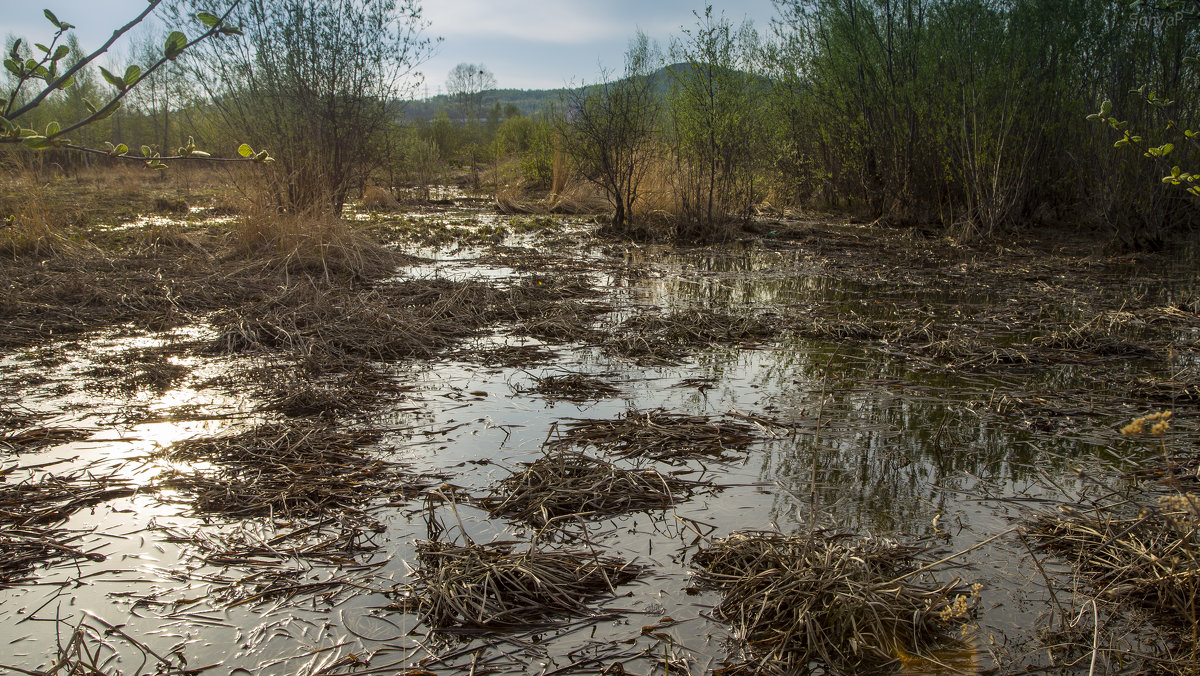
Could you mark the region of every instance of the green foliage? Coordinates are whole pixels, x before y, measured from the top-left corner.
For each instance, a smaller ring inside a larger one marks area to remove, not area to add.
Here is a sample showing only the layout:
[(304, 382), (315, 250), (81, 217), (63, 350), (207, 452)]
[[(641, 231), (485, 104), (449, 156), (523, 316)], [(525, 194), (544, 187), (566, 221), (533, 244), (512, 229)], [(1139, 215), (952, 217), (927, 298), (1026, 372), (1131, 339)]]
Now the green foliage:
[[(225, 45), (205, 44), (182, 57), (191, 79), (204, 84), (228, 132), (246, 138), (248, 145), (278, 148), (276, 171), (271, 174), (270, 195), (278, 208), (293, 212), (328, 211), (339, 214), (351, 189), (363, 184), (371, 173), (389, 164), (389, 131), (396, 113), (392, 102), (405, 98), (416, 66), (426, 58), (434, 42), (423, 35), (427, 25), (416, 0), (347, 0), (333, 4), (308, 0), (242, 0), (229, 14), (229, 21), (242, 29), (226, 34)], [(174, 5), (175, 17), (193, 15), (205, 24), (203, 0), (180, 0)], [(258, 160), (263, 154), (247, 146), (238, 149), (242, 157)]]
[[(1165, 142), (1160, 145), (1147, 144), (1142, 155), (1153, 160), (1162, 170), (1170, 172), (1161, 178), (1161, 183), (1181, 188), (1194, 197), (1200, 198), (1200, 174), (1183, 170), (1179, 164), (1172, 165), (1167, 159), (1177, 148), (1173, 142)], [(1162, 136), (1181, 134), (1183, 143), (1190, 145), (1194, 151), (1200, 150), (1200, 131), (1185, 128), (1180, 131), (1177, 123), (1168, 115), (1175, 101), (1161, 97), (1144, 85), (1130, 93), (1138, 96), (1146, 106), (1167, 117), (1161, 129)], [(1120, 120), (1112, 115), (1113, 105), (1112, 100), (1104, 99), (1098, 112), (1087, 115), (1086, 119), (1122, 132), (1122, 136), (1112, 145), (1117, 148), (1136, 148), (1145, 142), (1144, 136), (1130, 132), (1128, 120)], [(1195, 57), (1188, 57), (1194, 66)]]
[[(1136, 147), (1159, 163), (1181, 153), (1180, 139), (1146, 135), (1153, 114), (1171, 109), (1180, 128), (1196, 128), (1196, 66), (1186, 58), (1196, 27), (1164, 15), (1146, 16), (1129, 4), (1082, 0), (776, 0), (781, 14), (769, 56), (774, 93), (771, 100), (780, 124), (775, 165), (788, 173), (779, 180), (803, 195), (819, 195), (829, 203), (857, 208), (893, 224), (937, 223), (960, 237), (985, 235), (1055, 217), (1107, 223), (1131, 247), (1160, 238), (1162, 229), (1197, 222), (1196, 212), (1183, 209), (1163, 190), (1147, 191), (1148, 167), (1144, 162), (1111, 159), (1111, 145)], [(1131, 110), (1130, 82), (1150, 82), (1149, 90), (1174, 94), (1180, 101), (1145, 95), (1148, 105), (1129, 119), (1115, 140), (1078, 123), (1101, 100), (1111, 100), (1097, 117), (1108, 117), (1113, 109)]]
[(697, 24), (672, 45), (672, 57), (681, 64), (671, 69), (670, 117), (672, 122), (669, 141), (680, 170), (676, 175), (676, 192), (682, 204), (681, 236), (690, 239), (719, 239), (725, 236), (723, 226), (731, 220), (748, 221), (755, 198), (755, 186), (765, 152), (765, 108), (767, 81), (756, 74), (759, 45), (758, 35), (749, 24), (735, 26), (723, 16), (714, 18), (711, 5), (701, 14), (697, 13)]
[[(103, 150), (90, 145), (73, 142), (67, 135), (76, 131), (86, 135), (87, 128), (112, 116), (138, 84), (194, 45), (214, 37), (236, 33), (238, 29), (215, 14), (203, 12), (195, 16), (207, 29), (191, 41), (180, 31), (171, 31), (161, 52), (152, 56), (146, 69), (131, 63), (120, 76), (100, 66), (100, 75), (114, 90), (106, 94), (94, 89), (87, 75), (89, 65), (106, 52), (116, 39), (143, 21), (163, 0), (152, 0), (138, 16), (115, 32), (101, 48), (85, 55), (68, 33), (75, 26), (61, 20), (48, 9), (43, 13), (56, 30), (49, 45), (34, 43), (42, 56), (35, 58), (22, 48), (23, 39), (14, 41), (4, 62), (10, 81), (8, 93), (0, 102), (0, 144), (17, 144), (35, 150), (59, 149), (141, 161), (149, 168), (164, 168), (167, 159), (212, 159), (208, 153), (195, 150), (193, 141), (189, 139), (188, 152), (166, 157), (144, 145), (141, 155), (129, 155), (127, 145), (105, 142)], [(56, 104), (59, 92), (78, 88), (79, 79), (85, 79), (88, 91), (83, 97), (75, 97), (75, 104), (70, 111), (59, 109), (55, 112), (69, 112), (68, 121), (61, 121), (57, 116), (41, 125), (31, 123)], [(270, 160), (266, 152), (247, 159), (262, 162)]]
[(529, 185), (544, 188), (550, 187), (553, 176), (554, 145), (553, 140), (554, 130), (549, 114), (532, 117), (516, 115), (510, 109), (497, 131), (497, 140), (504, 152), (519, 156), (522, 176)]

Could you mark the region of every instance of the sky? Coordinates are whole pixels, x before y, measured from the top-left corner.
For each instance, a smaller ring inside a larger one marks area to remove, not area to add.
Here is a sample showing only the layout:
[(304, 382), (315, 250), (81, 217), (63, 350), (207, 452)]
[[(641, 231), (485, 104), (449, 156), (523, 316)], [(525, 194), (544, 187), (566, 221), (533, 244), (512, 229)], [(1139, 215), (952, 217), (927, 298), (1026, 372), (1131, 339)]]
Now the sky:
[[(600, 80), (602, 72), (617, 73), (624, 67), (624, 52), (638, 28), (665, 48), (684, 28), (695, 24), (694, 10), (703, 11), (705, 0), (424, 0), (424, 17), (431, 22), (428, 33), (443, 39), (433, 57), (420, 66), (426, 82), (419, 95), (441, 93), (451, 68), (463, 62), (483, 65), (495, 75), (499, 88), (548, 89)], [(0, 0), (1, 33), (45, 43), (54, 31), (41, 12), (48, 7), (61, 20), (74, 24), (83, 48), (94, 49), (104, 42), (115, 28), (137, 15), (145, 6), (147, 0)], [(710, 0), (714, 14), (724, 13), (734, 23), (749, 20), (764, 34), (775, 11), (771, 0)]]

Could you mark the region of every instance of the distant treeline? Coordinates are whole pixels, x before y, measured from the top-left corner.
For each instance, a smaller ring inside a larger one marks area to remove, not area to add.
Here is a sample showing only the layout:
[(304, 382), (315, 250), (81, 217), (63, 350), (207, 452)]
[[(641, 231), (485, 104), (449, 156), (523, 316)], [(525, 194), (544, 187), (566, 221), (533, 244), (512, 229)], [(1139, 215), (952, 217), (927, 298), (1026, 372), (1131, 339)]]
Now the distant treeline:
[[(73, 140), (94, 147), (109, 139), (169, 151), (193, 135), (198, 147), (228, 155), (233, 137), (270, 150), (275, 159), (273, 197), (283, 209), (342, 206), (349, 190), (372, 181), (389, 186), (429, 185), (455, 166), (525, 190), (559, 192), (574, 177), (592, 182), (613, 206), (613, 231), (624, 235), (656, 228), (689, 240), (726, 237), (759, 210), (810, 207), (848, 209), (884, 225), (934, 228), (962, 239), (1050, 225), (1091, 227), (1127, 247), (1160, 247), (1169, 236), (1194, 230), (1200, 220), (1200, 177), (1200, 66), (1200, 15), (1193, 0), (775, 0), (778, 16), (769, 28), (738, 25), (706, 8), (662, 50), (641, 35), (633, 36), (624, 71), (582, 88), (553, 91), (497, 90), (487, 70), (467, 63), (463, 73), (486, 86), (416, 101), (409, 76), (433, 46), (416, 2), (347, 1), (337, 12), (306, 0), (243, 0), (230, 16), (244, 31), (204, 45), (136, 83), (115, 115), (77, 131)], [(80, 118), (89, 102), (109, 95), (104, 79), (84, 68), (74, 86), (51, 97), (22, 125)], [(27, 161), (68, 170), (91, 159), (50, 149)], [(171, 0), (169, 21), (185, 26), (204, 3)], [(127, 56), (130, 62), (149, 62), (161, 40), (148, 39)]]

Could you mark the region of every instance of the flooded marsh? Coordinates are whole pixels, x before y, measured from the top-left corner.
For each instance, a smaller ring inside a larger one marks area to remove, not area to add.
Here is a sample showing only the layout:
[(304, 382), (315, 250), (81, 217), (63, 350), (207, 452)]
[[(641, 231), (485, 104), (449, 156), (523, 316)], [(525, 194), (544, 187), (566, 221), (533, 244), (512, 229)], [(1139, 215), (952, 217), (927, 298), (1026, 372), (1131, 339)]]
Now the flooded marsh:
[[(0, 569), (0, 667), (18, 673), (538, 673), (1059, 673), (1126, 668), (1192, 673), (1195, 574), (1196, 415), (1200, 408), (1200, 275), (1178, 256), (1109, 257), (1064, 240), (959, 245), (903, 232), (821, 220), (774, 222), (746, 241), (695, 248), (598, 240), (587, 217), (502, 215), (488, 203), (451, 196), (419, 213), (369, 212), (346, 226), (385, 245), (336, 237), (262, 255), (230, 235), (226, 221), (189, 221), (167, 238), (156, 221), (120, 228), (121, 246), (3, 261), (5, 330), (0, 342)], [(1133, 435), (1121, 429), (1136, 418), (1168, 409)]]

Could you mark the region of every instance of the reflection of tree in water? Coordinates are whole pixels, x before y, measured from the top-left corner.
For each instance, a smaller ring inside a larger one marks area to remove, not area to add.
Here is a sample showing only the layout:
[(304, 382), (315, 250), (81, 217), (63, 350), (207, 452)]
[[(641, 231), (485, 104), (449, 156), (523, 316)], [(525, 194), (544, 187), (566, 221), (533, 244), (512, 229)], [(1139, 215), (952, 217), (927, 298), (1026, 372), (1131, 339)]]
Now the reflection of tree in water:
[(776, 497), (772, 517), (781, 523), (807, 524), (810, 492), (813, 481), (814, 431), (822, 393), (822, 376), (828, 368), (816, 472), (818, 516), (832, 516), (839, 524), (875, 532), (926, 532), (935, 515), (950, 515), (959, 509), (956, 491), (971, 490), (978, 478), (1018, 488), (1032, 483), (1038, 470), (1059, 474), (1068, 470), (1067, 461), (1085, 448), (1078, 441), (1044, 437), (1032, 443), (1035, 436), (1015, 429), (1008, 420), (985, 409), (990, 393), (980, 382), (969, 385), (951, 376), (909, 372), (893, 361), (860, 354), (833, 354), (809, 344), (802, 349), (781, 351), (757, 381), (761, 389), (775, 393), (771, 403), (780, 418), (802, 420), (800, 434), (772, 443), (759, 473), (763, 481), (777, 481), (786, 490)]

